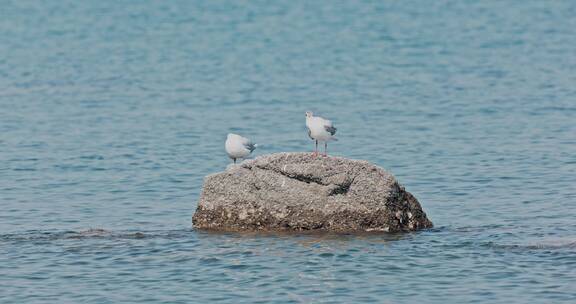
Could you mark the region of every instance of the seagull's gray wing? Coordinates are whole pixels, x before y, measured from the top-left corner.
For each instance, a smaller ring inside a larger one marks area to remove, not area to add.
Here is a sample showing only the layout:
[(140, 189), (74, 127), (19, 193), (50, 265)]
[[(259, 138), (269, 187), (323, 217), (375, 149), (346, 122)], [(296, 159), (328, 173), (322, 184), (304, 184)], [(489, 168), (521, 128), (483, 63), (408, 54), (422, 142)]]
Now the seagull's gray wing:
[(307, 133), (309, 137), (313, 140), (315, 139), (311, 136), (311, 132), (310, 128), (307, 127)]
[(324, 126), (325, 130), (331, 134), (332, 135), (334, 135), (336, 133), (337, 129), (333, 126), (332, 125), (331, 123), (330, 125), (326, 125)]

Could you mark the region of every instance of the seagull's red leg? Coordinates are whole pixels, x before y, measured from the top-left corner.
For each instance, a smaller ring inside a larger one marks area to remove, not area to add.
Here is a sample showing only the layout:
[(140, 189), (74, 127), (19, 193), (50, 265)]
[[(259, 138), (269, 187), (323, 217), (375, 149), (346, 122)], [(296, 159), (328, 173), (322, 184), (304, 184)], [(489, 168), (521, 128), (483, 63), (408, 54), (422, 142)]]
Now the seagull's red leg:
[(314, 156), (318, 156), (318, 142), (319, 141), (315, 140), (315, 149)]
[(324, 156), (327, 157), (327, 142), (325, 142), (325, 151)]

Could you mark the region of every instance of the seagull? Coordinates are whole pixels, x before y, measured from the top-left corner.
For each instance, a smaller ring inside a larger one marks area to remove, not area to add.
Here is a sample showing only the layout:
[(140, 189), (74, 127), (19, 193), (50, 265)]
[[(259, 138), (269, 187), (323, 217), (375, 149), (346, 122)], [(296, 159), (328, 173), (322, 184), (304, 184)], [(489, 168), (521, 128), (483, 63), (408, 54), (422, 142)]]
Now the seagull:
[(331, 121), (318, 116), (313, 116), (312, 112), (308, 111), (306, 114), (306, 125), (308, 130), (308, 134), (311, 139), (315, 140), (316, 148), (314, 153), (314, 157), (318, 155), (318, 142), (324, 142), (325, 146), (325, 151), (324, 156), (327, 156), (327, 142), (332, 140), (336, 141), (338, 138), (333, 137), (337, 129), (333, 125)]
[(254, 143), (252, 143), (249, 139), (236, 134), (229, 133), (225, 144), (225, 148), (228, 155), (235, 163), (238, 158), (244, 158), (248, 156), (251, 152), (255, 150), (258, 145)]

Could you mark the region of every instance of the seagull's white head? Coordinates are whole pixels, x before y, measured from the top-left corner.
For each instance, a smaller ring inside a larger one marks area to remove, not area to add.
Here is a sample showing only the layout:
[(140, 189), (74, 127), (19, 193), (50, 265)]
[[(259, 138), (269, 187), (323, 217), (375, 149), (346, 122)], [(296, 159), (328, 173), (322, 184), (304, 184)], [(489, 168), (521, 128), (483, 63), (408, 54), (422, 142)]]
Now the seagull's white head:
[(309, 118), (313, 117), (313, 112), (309, 111), (308, 111), (305, 113), (307, 118)]

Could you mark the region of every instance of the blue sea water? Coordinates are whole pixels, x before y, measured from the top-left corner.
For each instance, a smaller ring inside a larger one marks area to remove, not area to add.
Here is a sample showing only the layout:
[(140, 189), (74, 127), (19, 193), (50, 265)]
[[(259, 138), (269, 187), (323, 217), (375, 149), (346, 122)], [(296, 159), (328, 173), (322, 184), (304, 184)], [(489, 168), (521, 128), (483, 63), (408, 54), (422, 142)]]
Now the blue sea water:
[[(572, 1), (165, 1), (37, 1), (1, 0), (0, 5), (0, 303), (271, 303), (576, 303), (576, 2)], [(229, 162), (222, 147), (228, 131), (248, 135), (261, 145), (255, 155), (284, 151), (310, 151), (314, 147), (305, 132), (304, 113), (307, 109), (334, 120), (340, 140), (330, 145), (331, 154), (370, 161), (390, 171), (418, 198), (436, 228), (415, 233), (374, 235), (236, 234), (195, 231), (190, 223), (205, 175), (223, 170)]]

